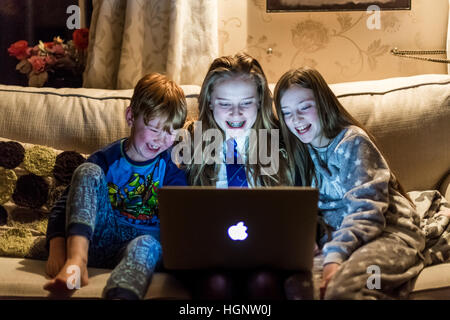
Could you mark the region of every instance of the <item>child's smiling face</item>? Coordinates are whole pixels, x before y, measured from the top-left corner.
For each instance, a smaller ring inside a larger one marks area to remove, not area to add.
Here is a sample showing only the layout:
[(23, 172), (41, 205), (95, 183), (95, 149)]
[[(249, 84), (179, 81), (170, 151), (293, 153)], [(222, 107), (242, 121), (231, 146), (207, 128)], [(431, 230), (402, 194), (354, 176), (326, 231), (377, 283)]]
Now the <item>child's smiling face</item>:
[(223, 80), (216, 84), (211, 95), (210, 107), (212, 110), (214, 118), (218, 126), (230, 136), (235, 137), (246, 134), (247, 130), (253, 127), (257, 117), (259, 102), (256, 85), (253, 80), (240, 77), (236, 77)]
[(152, 159), (172, 146), (178, 130), (173, 130), (172, 127), (170, 133), (162, 129), (166, 121), (167, 120), (160, 117), (152, 118), (146, 125), (142, 115), (140, 115), (135, 119), (131, 117), (131, 111), (130, 109), (130, 117), (127, 110), (127, 119), (132, 127), (131, 132), (126, 149), (126, 153), (132, 160), (140, 162), (146, 161)]
[(294, 134), (305, 144), (309, 143), (315, 147), (322, 147), (327, 145), (330, 141), (323, 134), (322, 127), (318, 116), (315, 98), (312, 90), (296, 85), (291, 85), (283, 94), (280, 100), (282, 113), (287, 126), (292, 133)]

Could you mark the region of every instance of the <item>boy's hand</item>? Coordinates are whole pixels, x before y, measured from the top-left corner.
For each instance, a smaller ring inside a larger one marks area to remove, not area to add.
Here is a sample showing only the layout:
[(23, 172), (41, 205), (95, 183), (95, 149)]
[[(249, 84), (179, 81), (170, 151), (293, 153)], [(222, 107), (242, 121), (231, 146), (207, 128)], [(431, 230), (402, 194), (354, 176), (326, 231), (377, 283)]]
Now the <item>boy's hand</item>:
[(61, 237), (57, 237), (50, 240), (49, 252), (49, 256), (46, 265), (46, 272), (52, 279), (56, 276), (64, 265), (66, 258), (66, 247), (65, 238)]
[(325, 295), (326, 289), (328, 285), (329, 282), (337, 271), (340, 265), (341, 264), (335, 263), (329, 263), (324, 266), (323, 270), (322, 281), (320, 287), (320, 299), (323, 300)]

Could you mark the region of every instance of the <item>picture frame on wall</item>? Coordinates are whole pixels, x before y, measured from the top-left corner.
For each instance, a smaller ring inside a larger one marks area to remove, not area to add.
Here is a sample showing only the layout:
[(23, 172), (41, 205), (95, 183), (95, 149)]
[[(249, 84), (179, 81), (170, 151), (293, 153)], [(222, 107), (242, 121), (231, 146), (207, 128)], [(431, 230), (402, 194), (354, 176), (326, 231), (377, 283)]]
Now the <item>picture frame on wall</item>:
[(291, 12), (314, 11), (367, 11), (369, 6), (376, 5), (382, 10), (411, 10), (411, 0), (266, 0), (266, 12)]

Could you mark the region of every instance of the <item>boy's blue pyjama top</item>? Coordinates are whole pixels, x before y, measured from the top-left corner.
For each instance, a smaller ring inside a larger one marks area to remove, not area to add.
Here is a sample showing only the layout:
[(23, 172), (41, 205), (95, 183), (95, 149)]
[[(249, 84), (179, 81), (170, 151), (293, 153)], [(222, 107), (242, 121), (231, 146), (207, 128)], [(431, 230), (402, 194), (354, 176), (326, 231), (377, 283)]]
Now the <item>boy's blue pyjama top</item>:
[[(127, 156), (124, 150), (126, 138), (117, 141), (92, 154), (86, 161), (96, 164), (101, 167), (105, 175), (108, 186), (109, 199), (114, 213), (123, 223), (133, 225), (134, 227), (146, 229), (151, 233), (159, 230), (158, 201), (157, 190), (164, 186), (183, 186), (187, 185), (185, 173), (174, 164), (171, 159), (171, 148), (163, 152), (153, 159), (143, 162), (135, 162)], [(50, 212), (47, 233), (47, 242), (57, 236), (65, 237), (66, 221), (65, 214), (67, 197), (69, 186)]]

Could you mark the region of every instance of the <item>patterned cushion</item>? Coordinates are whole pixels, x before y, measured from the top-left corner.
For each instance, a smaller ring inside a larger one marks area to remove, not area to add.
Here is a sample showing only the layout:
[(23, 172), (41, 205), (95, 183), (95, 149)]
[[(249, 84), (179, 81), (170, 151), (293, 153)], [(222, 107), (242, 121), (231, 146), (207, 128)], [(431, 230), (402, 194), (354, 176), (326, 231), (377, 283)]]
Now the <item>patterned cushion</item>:
[(40, 259), (46, 259), (47, 254), (44, 245), (49, 210), (70, 182), (72, 174), (76, 167), (85, 161), (86, 156), (74, 151), (67, 151), (57, 150), (49, 147), (18, 142), (0, 138), (0, 256), (25, 257)]

